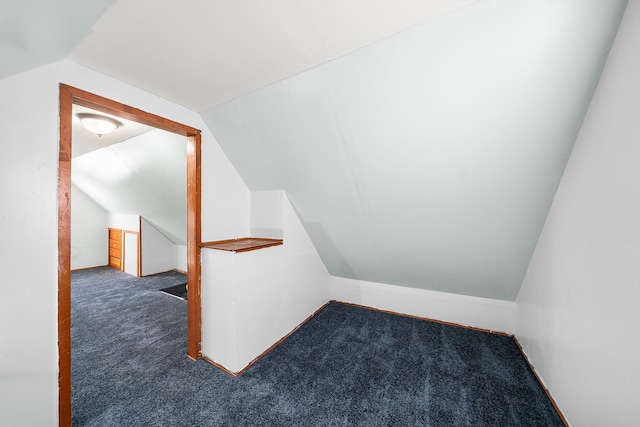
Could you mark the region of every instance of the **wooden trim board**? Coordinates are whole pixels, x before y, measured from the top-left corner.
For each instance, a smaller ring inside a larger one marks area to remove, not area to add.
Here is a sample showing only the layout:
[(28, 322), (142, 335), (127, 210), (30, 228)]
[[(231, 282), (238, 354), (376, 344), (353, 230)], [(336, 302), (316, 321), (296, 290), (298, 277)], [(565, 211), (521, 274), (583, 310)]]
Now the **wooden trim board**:
[(538, 374), (518, 340), (514, 335), (513, 339), (531, 371), (542, 388), (550, 401), (565, 427), (569, 427), (569, 424), (556, 402)]
[(201, 131), (191, 127), (85, 91), (65, 84), (59, 84), (59, 135), (58, 188), (58, 345), (59, 349), (58, 378), (59, 388), (58, 411), (59, 426), (70, 426), (72, 421), (71, 394), (71, 297), (70, 293), (71, 279), (70, 269), (71, 249), (71, 174), (72, 152), (72, 109), (74, 104), (84, 106), (89, 108), (184, 136), (187, 140), (187, 253), (189, 297), (188, 302), (188, 345), (187, 354), (192, 360), (201, 357), (201, 298), (200, 287), (201, 199)]
[(203, 242), (201, 245), (202, 248), (214, 249), (219, 250), (235, 252), (246, 252), (284, 244), (282, 239), (281, 239), (246, 237), (243, 238), (224, 240), (209, 242)]

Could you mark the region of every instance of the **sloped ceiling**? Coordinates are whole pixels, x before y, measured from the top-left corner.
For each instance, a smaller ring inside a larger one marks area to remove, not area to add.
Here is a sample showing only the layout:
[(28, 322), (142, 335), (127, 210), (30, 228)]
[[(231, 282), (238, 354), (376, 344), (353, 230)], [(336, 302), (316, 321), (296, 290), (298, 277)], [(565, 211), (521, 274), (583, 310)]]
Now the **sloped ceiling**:
[[(73, 145), (72, 184), (99, 205), (107, 212), (142, 216), (174, 244), (186, 245), (186, 138), (125, 119), (74, 104), (73, 109)], [(121, 124), (113, 133), (99, 136), (89, 131), (83, 127), (77, 115), (81, 113), (97, 114), (113, 118)]]
[(67, 0), (11, 0), (0, 5), (0, 78), (64, 57), (200, 112), (250, 189), (285, 189), (332, 275), (507, 300), (515, 298), (617, 28), (627, 0), (381, 0), (311, 1), (135, 0), (97, 1)]
[(80, 39), (85, 36), (97, 19), (113, 4), (115, 0), (11, 0), (3, 0), (0, 4), (0, 70), (0, 78), (41, 66), (62, 59), (67, 56)]
[[(73, 139), (72, 150), (72, 157), (74, 158), (92, 151), (130, 139), (154, 130), (153, 127), (148, 126), (108, 114), (77, 105), (73, 105), (72, 115), (73, 119), (72, 124)], [(111, 118), (122, 124), (114, 132), (100, 136), (86, 129), (81, 123), (77, 115), (82, 113), (89, 114), (96, 114)]]
[(621, 17), (625, 1), (543, 0), (530, 1), (486, 0), (433, 20), (305, 72), (200, 113), (251, 189), (285, 189), (331, 274), (338, 276), (506, 300), (515, 300)]
[(186, 138), (181, 136), (159, 130), (153, 130), (136, 137), (92, 151), (74, 158), (72, 168), (72, 183), (109, 212), (121, 214), (140, 215), (146, 219), (175, 244), (186, 245), (187, 214), (186, 201)]
[(207, 108), (285, 78), (469, 3), (474, 0), (256, 0), (119, 0), (97, 21), (88, 35), (74, 47), (69, 59), (197, 111)]

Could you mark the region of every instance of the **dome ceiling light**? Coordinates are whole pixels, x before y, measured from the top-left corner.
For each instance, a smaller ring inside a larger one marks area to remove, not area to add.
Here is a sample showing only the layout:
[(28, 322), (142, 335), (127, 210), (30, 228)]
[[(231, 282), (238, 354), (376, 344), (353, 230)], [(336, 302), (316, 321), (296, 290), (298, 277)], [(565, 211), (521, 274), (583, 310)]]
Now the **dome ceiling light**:
[(84, 113), (80, 113), (76, 115), (80, 120), (82, 124), (85, 128), (91, 132), (97, 134), (99, 138), (103, 135), (108, 134), (112, 132), (119, 127), (122, 126), (122, 123), (114, 119), (109, 117), (96, 114)]

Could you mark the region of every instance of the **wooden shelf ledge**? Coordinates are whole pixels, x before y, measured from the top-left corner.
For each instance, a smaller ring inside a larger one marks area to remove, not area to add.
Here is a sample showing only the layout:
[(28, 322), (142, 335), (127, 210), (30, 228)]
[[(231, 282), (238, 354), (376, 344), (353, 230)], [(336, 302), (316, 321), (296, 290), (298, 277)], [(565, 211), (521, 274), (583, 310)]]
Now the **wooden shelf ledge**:
[(283, 239), (259, 238), (245, 237), (247, 238), (242, 238), (201, 243), (201, 247), (205, 248), (228, 251), (235, 252), (244, 252), (256, 250), (274, 246), (283, 245)]

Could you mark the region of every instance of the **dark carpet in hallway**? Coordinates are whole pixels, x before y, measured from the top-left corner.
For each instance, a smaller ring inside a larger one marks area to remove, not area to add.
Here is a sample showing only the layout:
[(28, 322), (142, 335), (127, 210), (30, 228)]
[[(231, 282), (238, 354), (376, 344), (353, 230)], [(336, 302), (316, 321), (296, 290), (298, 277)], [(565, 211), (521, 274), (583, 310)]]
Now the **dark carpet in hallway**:
[(186, 357), (186, 301), (166, 295), (158, 290), (185, 282), (185, 275), (174, 272), (143, 278), (137, 278), (106, 267), (72, 272), (72, 291), (73, 423), (78, 426), (501, 426), (561, 426), (561, 421), (510, 338), (332, 303), (239, 378), (233, 378), (202, 360), (193, 362)]

